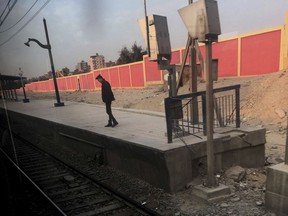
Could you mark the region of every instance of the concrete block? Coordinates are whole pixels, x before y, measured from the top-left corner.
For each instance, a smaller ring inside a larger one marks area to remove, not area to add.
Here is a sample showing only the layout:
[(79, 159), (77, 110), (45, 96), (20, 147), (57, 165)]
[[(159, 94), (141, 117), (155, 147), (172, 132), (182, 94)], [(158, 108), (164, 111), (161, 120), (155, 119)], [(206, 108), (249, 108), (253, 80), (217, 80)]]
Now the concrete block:
[(279, 213), (279, 215), (288, 215), (288, 166), (283, 163), (273, 166), (269, 167), (267, 175), (266, 185), (265, 202), (266, 207), (274, 211)]
[(244, 142), (248, 143), (252, 146), (260, 145), (261, 144), (266, 143), (266, 138), (265, 133), (266, 135), (266, 129), (264, 128), (260, 128), (262, 129), (255, 130), (250, 132), (243, 137)]
[(268, 191), (266, 191), (265, 196), (265, 204), (266, 208), (267, 208), (274, 211), (277, 215), (282, 216), (288, 216), (288, 197), (282, 196), (278, 194), (273, 193)]
[(218, 185), (220, 186), (208, 188), (210, 187), (205, 187), (202, 185), (198, 185), (193, 188), (192, 193), (193, 194), (209, 202), (211, 202), (223, 199), (229, 196), (231, 192), (231, 191), (230, 187), (220, 184)]
[[(220, 167), (217, 163), (218, 167), (216, 168), (221, 169), (234, 166), (237, 165), (244, 167), (252, 168), (263, 167), (265, 163), (265, 146), (263, 145), (256, 145), (258, 146), (253, 146), (244, 148), (240, 148), (235, 150), (229, 151), (224, 152), (221, 154), (216, 155), (216, 158), (219, 157), (221, 158), (221, 165)], [(219, 160), (218, 158), (218, 162), (219, 163), (220, 158)]]
[[(285, 163), (282, 163), (269, 167), (267, 175), (266, 188), (266, 190), (274, 193), (288, 197), (288, 165), (283, 164)], [(288, 201), (287, 204), (288, 206)]]

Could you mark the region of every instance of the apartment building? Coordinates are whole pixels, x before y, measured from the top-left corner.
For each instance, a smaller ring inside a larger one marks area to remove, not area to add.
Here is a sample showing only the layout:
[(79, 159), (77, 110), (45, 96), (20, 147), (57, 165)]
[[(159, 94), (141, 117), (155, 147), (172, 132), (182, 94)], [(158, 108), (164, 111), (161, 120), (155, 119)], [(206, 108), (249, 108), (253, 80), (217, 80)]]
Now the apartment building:
[(105, 63), (105, 59), (103, 55), (99, 55), (97, 52), (96, 55), (90, 56), (89, 63), (91, 70), (95, 70), (100, 68), (104, 68), (106, 66)]
[(83, 60), (81, 62), (77, 63), (76, 68), (79, 72), (89, 72), (90, 70), (88, 63)]

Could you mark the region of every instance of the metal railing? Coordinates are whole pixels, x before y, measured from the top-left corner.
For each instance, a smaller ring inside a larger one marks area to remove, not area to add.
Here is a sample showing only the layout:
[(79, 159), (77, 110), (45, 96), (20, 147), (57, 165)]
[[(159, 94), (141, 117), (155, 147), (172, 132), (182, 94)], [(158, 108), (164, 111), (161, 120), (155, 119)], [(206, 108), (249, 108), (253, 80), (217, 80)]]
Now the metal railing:
[[(168, 143), (172, 142), (173, 138), (177, 138), (182, 137), (188, 135), (193, 135), (200, 138), (199, 133), (203, 131), (203, 135), (206, 135), (206, 91), (197, 92), (173, 97), (165, 98), (165, 108)], [(229, 126), (238, 128), (240, 125), (240, 85), (234, 85), (225, 87), (217, 88), (213, 90), (214, 96), (214, 127), (224, 127)]]

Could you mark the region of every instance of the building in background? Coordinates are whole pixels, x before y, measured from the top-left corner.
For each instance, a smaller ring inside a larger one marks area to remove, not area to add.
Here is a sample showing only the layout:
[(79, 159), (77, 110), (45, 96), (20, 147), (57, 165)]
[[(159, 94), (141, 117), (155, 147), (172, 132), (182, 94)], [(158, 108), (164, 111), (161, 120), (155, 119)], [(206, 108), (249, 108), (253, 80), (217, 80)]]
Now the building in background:
[(90, 70), (88, 63), (83, 60), (79, 63), (78, 64), (77, 62), (76, 69), (79, 73), (83, 73), (91, 71)]
[(108, 62), (106, 62), (106, 67), (109, 67), (116, 66), (116, 63), (111, 61), (111, 60)]
[(96, 55), (90, 56), (89, 63), (91, 70), (96, 70), (102, 68), (104, 68), (106, 66), (105, 63), (105, 59), (103, 55), (99, 55), (97, 52)]

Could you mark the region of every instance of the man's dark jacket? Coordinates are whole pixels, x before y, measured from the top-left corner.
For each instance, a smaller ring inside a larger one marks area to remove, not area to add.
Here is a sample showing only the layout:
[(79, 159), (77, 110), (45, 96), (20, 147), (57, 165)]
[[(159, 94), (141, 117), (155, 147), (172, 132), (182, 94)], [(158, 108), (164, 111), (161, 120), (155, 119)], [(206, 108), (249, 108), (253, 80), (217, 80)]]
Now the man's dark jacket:
[(105, 103), (110, 102), (110, 103), (115, 100), (114, 95), (112, 91), (110, 83), (108, 82), (104, 79), (103, 80), (102, 85), (101, 90), (102, 88), (102, 101)]

